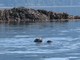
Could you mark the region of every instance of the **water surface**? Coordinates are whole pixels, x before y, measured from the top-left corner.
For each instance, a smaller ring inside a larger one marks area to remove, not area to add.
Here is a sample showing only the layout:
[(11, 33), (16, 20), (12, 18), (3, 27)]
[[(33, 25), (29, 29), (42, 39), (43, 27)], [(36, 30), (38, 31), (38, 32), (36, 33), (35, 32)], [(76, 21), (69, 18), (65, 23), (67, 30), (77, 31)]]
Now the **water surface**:
[[(39, 23), (31, 23), (24, 25), (12, 25), (4, 24), (0, 24), (0, 60), (80, 60), (80, 22), (72, 22), (62, 23), (46, 22), (41, 23), (37, 22)], [(42, 37), (43, 39), (43, 43), (39, 44), (33, 42), (35, 38), (37, 38), (38, 37)], [(47, 40), (51, 40), (53, 41), (52, 44), (47, 44), (46, 42)]]

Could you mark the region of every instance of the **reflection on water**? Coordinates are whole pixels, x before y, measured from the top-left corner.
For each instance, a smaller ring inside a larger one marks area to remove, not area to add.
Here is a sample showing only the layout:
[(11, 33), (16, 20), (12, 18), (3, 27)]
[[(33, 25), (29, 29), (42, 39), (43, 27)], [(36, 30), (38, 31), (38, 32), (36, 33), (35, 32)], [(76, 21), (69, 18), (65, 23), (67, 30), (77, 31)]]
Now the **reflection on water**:
[[(32, 23), (24, 25), (12, 25), (4, 24), (0, 24), (0, 60), (80, 60), (80, 22), (73, 22), (61, 23), (45, 22), (43, 23)], [(43, 38), (43, 42), (39, 44), (34, 43), (34, 39), (38, 37), (42, 37)], [(50, 44), (47, 44), (47, 40), (49, 40), (54, 41)]]

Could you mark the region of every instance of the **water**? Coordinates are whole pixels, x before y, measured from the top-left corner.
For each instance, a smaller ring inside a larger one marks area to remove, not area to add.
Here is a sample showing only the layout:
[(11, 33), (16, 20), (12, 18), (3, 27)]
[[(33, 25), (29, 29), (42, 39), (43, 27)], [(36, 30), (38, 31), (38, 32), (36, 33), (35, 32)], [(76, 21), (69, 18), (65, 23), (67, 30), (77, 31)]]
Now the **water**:
[[(41, 23), (31, 23), (24, 25), (12, 25), (4, 24), (0, 24), (0, 60), (80, 60), (80, 22), (74, 22), (60, 23), (48, 22), (45, 22)], [(42, 37), (43, 39), (43, 43), (39, 44), (33, 42), (35, 38), (37, 38), (38, 37)], [(53, 42), (51, 44), (47, 44), (46, 41), (48, 40), (52, 40)]]

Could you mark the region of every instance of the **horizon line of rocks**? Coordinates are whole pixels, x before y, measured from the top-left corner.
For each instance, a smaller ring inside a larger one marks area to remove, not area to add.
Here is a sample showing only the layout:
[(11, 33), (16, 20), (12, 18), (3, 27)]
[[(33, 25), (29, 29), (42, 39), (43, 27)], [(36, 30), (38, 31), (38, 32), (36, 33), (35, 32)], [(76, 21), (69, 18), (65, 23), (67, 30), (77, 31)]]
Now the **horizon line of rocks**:
[(37, 9), (39, 10), (37, 10), (29, 8), (19, 7), (18, 8), (6, 9), (0, 10), (0, 22), (12, 23), (10, 22), (14, 23), (17, 22), (15, 23), (25, 22), (23, 23), (29, 22), (42, 21), (65, 21), (65, 22), (69, 20), (70, 19), (80, 19), (80, 16), (76, 16), (70, 15), (67, 13), (63, 13), (65, 12), (61, 13), (55, 12), (44, 10)]

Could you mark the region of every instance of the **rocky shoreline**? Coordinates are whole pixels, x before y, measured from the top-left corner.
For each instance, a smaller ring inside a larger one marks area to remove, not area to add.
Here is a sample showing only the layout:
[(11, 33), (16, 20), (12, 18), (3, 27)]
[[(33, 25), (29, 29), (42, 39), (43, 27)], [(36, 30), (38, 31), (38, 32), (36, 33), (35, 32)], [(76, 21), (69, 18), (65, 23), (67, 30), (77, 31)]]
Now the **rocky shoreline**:
[(42, 21), (40, 22), (47, 21), (53, 22), (51, 21), (60, 22), (67, 22), (73, 19), (73, 20), (76, 19), (80, 19), (80, 16), (76, 16), (70, 15), (67, 13), (63, 13), (65, 12), (61, 13), (55, 12), (43, 10), (37, 10), (29, 8), (20, 7), (18, 8), (6, 9), (0, 10), (0, 23), (24, 23), (33, 22), (37, 22)]

